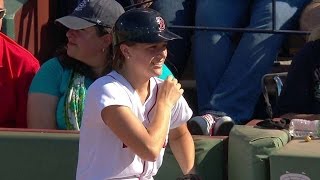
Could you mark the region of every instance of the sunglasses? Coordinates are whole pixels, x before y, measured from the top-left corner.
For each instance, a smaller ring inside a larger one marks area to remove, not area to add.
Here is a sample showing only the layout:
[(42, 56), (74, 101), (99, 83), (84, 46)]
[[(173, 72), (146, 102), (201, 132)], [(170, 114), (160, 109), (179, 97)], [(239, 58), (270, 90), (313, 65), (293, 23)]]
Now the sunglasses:
[(6, 14), (6, 9), (0, 9), (0, 20), (3, 19)]

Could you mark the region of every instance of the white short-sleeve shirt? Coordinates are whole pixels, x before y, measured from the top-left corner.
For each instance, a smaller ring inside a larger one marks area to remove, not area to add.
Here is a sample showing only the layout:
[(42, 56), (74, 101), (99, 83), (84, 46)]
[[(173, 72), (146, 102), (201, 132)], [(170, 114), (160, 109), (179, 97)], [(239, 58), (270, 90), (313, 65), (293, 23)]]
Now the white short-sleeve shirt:
[[(103, 121), (101, 117), (101, 111), (106, 107), (112, 105), (120, 105), (129, 107), (133, 112), (141, 121), (146, 128), (152, 119), (155, 104), (159, 88), (159, 84), (164, 81), (155, 77), (150, 79), (150, 95), (144, 104), (142, 104), (138, 95), (126, 79), (115, 71), (113, 71), (107, 75), (98, 79), (89, 87), (86, 98), (84, 112), (80, 132), (79, 154), (77, 170), (77, 180), (96, 180), (119, 179), (142, 179), (151, 180), (161, 166), (164, 152), (164, 148), (161, 150), (159, 158), (154, 162), (145, 161), (135, 154), (127, 147), (120, 140)], [(176, 128), (190, 119), (192, 115), (192, 111), (185, 100), (182, 96), (171, 111), (170, 129)]]

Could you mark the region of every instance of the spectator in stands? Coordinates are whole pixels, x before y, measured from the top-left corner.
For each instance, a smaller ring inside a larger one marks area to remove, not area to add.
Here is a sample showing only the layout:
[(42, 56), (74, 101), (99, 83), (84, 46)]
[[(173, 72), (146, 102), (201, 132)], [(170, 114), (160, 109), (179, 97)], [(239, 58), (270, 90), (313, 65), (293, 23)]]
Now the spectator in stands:
[[(39, 68), (39, 63), (37, 59), (29, 52), (4, 34), (0, 32), (0, 127), (21, 128), (27, 128), (27, 120), (26, 116), (27, 108), (27, 102), (28, 90), (32, 79), (38, 70)], [(0, 29), (2, 24), (2, 20), (5, 15), (6, 11), (4, 7), (4, 1), (0, 0)]]
[[(75, 9), (73, 13), (69, 15), (56, 20), (57, 23), (61, 24), (69, 29), (66, 34), (69, 42), (59, 56), (52, 59), (43, 64), (39, 71), (34, 78), (30, 87), (28, 105), (28, 128), (60, 129), (79, 130), (83, 109), (83, 104), (87, 89), (94, 80), (110, 72), (107, 66), (108, 62), (112, 57), (112, 37), (110, 33), (113, 25), (116, 20), (124, 11), (121, 5), (113, 0), (92, 0), (90, 1), (84, 0)], [(161, 77), (163, 78), (172, 73), (165, 67)]]
[(281, 116), (293, 118), (312, 119), (310, 114), (318, 114), (316, 119), (319, 119), (320, 109), (320, 52), (319, 54), (320, 46), (320, 26), (311, 32), (309, 40), (293, 59), (290, 67), (288, 73), (285, 84), (280, 96), (278, 103), (276, 114), (277, 116)]
[(115, 55), (113, 61), (113, 71), (95, 81), (90, 87), (88, 91), (80, 134), (79, 155), (77, 171), (77, 180), (96, 179), (151, 179), (157, 172), (161, 165), (165, 147), (168, 142), (184, 174), (192, 173), (194, 162), (194, 146), (192, 138), (187, 128), (186, 123), (193, 113), (182, 95), (183, 90), (177, 80), (171, 76), (164, 81), (154, 77), (160, 75), (167, 55), (166, 42), (180, 37), (166, 29), (166, 23), (159, 13), (154, 10), (142, 8), (136, 8), (126, 12), (120, 16), (115, 25), (113, 33), (113, 43)]
[[(197, 87), (199, 112), (201, 116), (196, 116), (190, 120), (190, 128), (198, 134), (227, 135), (232, 126), (232, 122), (239, 124), (243, 124), (250, 120), (259, 96), (261, 92), (260, 83), (262, 76), (270, 71), (274, 61), (276, 60), (278, 52), (286, 35), (282, 34), (254, 33), (244, 33), (240, 36), (235, 36), (235, 32), (211, 31), (195, 31), (194, 48), (195, 68)], [(244, 27), (252, 29), (271, 30), (273, 26), (272, 21), (272, 1), (268, 0), (238, 1), (230, 0), (212, 0), (208, 1), (197, 1), (196, 6), (196, 11), (195, 22), (197, 26), (203, 26), (233, 28), (239, 28)], [(275, 28), (277, 30), (293, 29), (297, 24), (299, 15), (303, 8), (311, 0), (276, 0)]]

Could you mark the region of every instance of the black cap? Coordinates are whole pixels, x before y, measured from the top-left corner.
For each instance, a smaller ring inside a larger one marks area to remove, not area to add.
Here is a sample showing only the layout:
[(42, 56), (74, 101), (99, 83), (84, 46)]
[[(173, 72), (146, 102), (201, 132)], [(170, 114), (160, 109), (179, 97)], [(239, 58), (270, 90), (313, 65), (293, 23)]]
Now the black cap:
[(114, 46), (126, 41), (141, 43), (153, 43), (172, 40), (177, 39), (181, 39), (181, 37), (171, 32), (167, 28), (167, 24), (163, 17), (162, 17), (160, 13), (152, 9), (144, 8), (136, 8), (128, 11), (121, 15), (115, 24), (113, 32), (113, 44)]
[(106, 27), (112, 28), (114, 25), (119, 16), (124, 13), (124, 9), (123, 8), (119, 3), (114, 0), (83, 0), (75, 9), (72, 14), (62, 17), (63, 18), (56, 19), (55, 23), (56, 22), (60, 23), (70, 29), (75, 29), (75, 30), (87, 28), (92, 26), (99, 25)]

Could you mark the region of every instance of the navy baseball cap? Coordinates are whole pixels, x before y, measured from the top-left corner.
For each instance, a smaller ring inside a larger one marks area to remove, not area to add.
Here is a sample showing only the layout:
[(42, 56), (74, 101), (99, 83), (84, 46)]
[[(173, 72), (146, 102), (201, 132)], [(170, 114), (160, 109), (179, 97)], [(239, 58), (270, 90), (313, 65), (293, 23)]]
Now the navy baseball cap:
[(179, 35), (175, 34), (167, 29), (167, 24), (161, 14), (155, 10), (147, 8), (135, 8), (127, 11), (119, 17), (114, 26), (113, 35), (113, 44), (116, 45), (120, 44), (123, 42), (127, 41), (141, 43), (153, 43), (172, 40), (177, 39), (183, 39)]
[(112, 28), (114, 25), (119, 16), (124, 13), (124, 9), (123, 8), (119, 3), (114, 0), (83, 0), (74, 10), (72, 14), (65, 16), (55, 20), (56, 24), (57, 22), (70, 29), (72, 29), (77, 30), (86, 28), (97, 25), (101, 25), (100, 26)]

